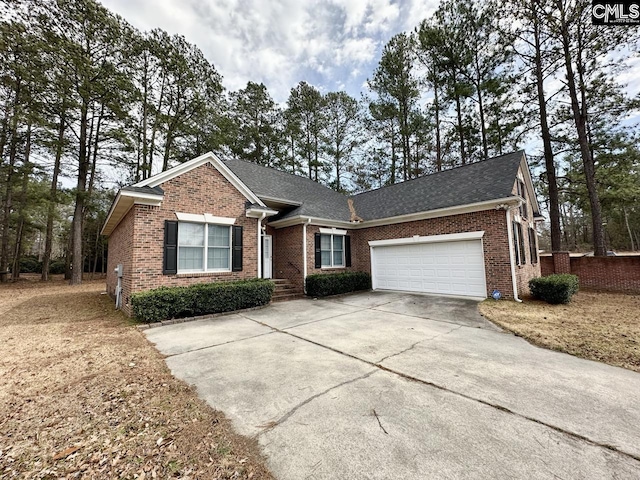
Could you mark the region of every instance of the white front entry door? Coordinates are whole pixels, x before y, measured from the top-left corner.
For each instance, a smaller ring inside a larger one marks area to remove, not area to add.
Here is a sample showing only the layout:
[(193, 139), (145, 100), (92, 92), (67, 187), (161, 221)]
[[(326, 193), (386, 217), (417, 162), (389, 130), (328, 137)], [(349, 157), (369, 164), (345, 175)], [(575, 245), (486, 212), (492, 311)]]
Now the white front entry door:
[(263, 278), (272, 278), (272, 235), (264, 235), (263, 238)]
[(462, 241), (382, 246), (371, 248), (372, 277), (374, 289), (409, 291), (485, 298), (487, 294), (482, 243), (479, 239)]

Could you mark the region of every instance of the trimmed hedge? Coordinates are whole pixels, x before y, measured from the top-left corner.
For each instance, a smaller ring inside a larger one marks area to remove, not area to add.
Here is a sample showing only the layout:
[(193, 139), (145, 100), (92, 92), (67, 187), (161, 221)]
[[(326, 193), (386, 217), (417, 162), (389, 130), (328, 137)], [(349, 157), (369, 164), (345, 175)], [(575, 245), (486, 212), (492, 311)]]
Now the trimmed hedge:
[(571, 298), (579, 289), (579, 281), (578, 276), (569, 274), (554, 274), (543, 277), (534, 278), (529, 281), (530, 294), (535, 298), (543, 300), (550, 304), (565, 304), (570, 302)]
[(141, 321), (154, 322), (176, 318), (180, 318), (233, 311), (265, 305), (270, 302), (275, 286), (273, 282), (263, 279), (254, 279), (240, 281), (199, 284), (186, 287), (163, 287), (143, 292), (136, 293), (131, 296), (131, 303), (134, 316)]
[(335, 274), (317, 274), (308, 276), (306, 281), (307, 296), (318, 297), (347, 293), (355, 291), (371, 289), (371, 278), (369, 274), (364, 272), (343, 272)]

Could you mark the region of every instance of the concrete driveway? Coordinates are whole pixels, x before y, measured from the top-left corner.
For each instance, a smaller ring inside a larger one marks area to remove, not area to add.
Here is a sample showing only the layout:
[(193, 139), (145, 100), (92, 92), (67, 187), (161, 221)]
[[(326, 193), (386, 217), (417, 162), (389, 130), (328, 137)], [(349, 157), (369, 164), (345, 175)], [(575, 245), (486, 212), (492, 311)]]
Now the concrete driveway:
[(144, 330), (164, 355), (174, 375), (197, 387), (200, 396), (215, 408), (224, 412), (242, 435), (257, 436), (274, 474), (281, 479), (297, 479), (554, 478), (640, 478), (640, 374), (536, 347), (488, 323), (477, 312), (475, 302), (399, 293), (370, 292), (325, 300), (300, 300), (275, 304), (261, 310)]

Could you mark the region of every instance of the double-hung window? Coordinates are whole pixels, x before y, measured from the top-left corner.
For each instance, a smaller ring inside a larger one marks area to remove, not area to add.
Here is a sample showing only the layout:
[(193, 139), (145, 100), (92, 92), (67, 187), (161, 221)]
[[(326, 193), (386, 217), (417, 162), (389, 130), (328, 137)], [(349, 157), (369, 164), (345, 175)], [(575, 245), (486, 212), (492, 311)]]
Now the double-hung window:
[(519, 208), (520, 214), (523, 218), (527, 218), (528, 211), (527, 210), (527, 198), (525, 185), (523, 181), (519, 179), (517, 181), (517, 192), (519, 196), (523, 198), (524, 202), (523, 203)]
[(198, 223), (180, 222), (178, 226), (178, 272), (231, 271), (231, 226), (221, 225)]
[(345, 265), (344, 235), (321, 234), (320, 238), (321, 264), (322, 268), (344, 267)]

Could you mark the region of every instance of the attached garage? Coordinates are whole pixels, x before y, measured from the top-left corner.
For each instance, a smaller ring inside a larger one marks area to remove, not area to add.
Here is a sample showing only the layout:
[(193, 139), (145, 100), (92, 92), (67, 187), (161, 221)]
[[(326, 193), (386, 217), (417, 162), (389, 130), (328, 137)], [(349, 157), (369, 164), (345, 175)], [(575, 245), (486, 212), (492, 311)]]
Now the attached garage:
[(388, 240), (370, 241), (372, 280), (374, 289), (417, 292), (483, 298), (487, 296), (482, 237), (485, 232), (470, 232), (450, 235), (419, 236)]

